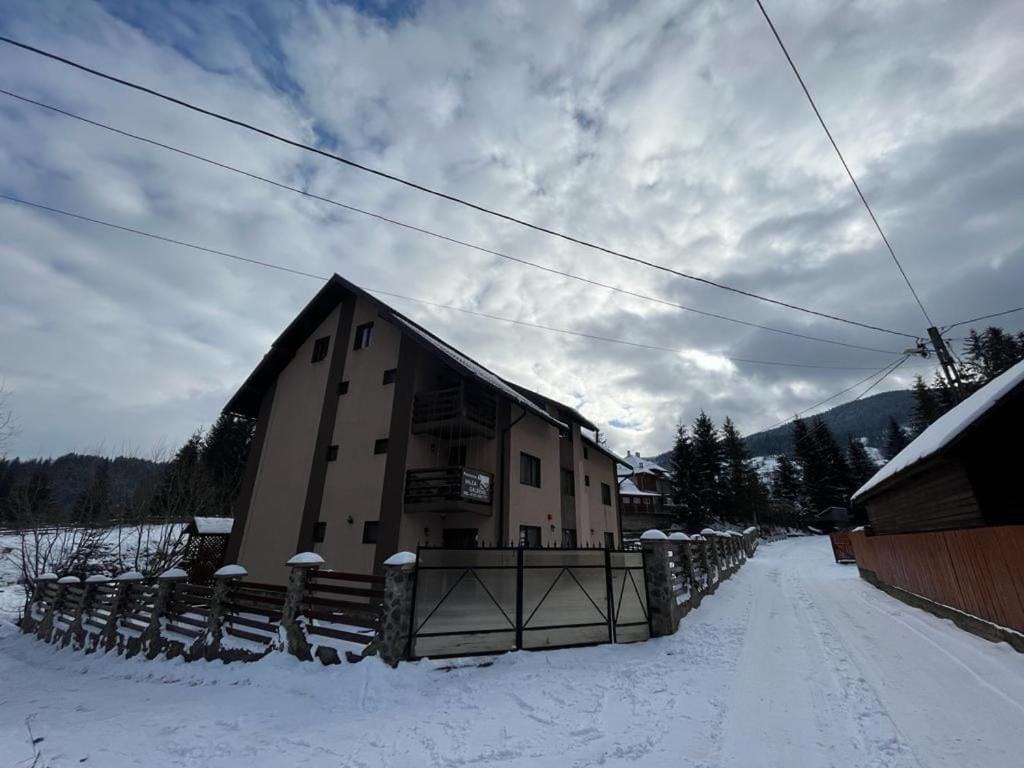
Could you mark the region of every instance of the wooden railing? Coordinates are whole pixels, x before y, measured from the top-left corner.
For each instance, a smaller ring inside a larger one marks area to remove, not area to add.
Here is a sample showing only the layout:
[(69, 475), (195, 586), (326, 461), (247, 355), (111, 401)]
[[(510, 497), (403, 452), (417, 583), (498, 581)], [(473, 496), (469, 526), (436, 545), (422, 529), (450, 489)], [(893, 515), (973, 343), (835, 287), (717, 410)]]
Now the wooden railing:
[(413, 433), (432, 432), (440, 430), (463, 431), (467, 434), (479, 434), (487, 436), (493, 436), (496, 423), (496, 410), (497, 400), (493, 395), (480, 389), (460, 384), (453, 386), (417, 394), (414, 399), (412, 419)]
[(490, 505), (492, 501), (493, 474), (466, 467), (456, 466), (438, 468), (409, 470), (406, 475), (405, 496), (405, 504), (416, 504), (449, 501), (456, 501), (484, 505)]

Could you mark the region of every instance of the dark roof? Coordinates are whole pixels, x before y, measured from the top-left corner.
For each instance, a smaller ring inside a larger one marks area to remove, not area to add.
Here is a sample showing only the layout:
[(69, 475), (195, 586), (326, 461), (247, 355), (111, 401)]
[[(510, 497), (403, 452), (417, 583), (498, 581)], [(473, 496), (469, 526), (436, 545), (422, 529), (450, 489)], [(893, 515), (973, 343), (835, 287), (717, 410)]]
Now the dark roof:
[(476, 361), (460, 352), (426, 329), (355, 284), (334, 274), (277, 338), (267, 353), (238, 390), (223, 408), (224, 412), (251, 417), (257, 417), (262, 398), (302, 344), (340, 303), (347, 293), (352, 293), (377, 305), (380, 316), (395, 323), (404, 333), (408, 333), (424, 346), (442, 357), (448, 364), (550, 423), (564, 430), (568, 426), (552, 416), (542, 407), (515, 387)]
[(597, 431), (599, 428), (574, 408), (547, 396), (528, 389), (522, 386), (506, 380), (504, 381), (526, 397), (532, 400), (542, 407), (551, 404), (570, 413), (575, 421), (590, 430)]

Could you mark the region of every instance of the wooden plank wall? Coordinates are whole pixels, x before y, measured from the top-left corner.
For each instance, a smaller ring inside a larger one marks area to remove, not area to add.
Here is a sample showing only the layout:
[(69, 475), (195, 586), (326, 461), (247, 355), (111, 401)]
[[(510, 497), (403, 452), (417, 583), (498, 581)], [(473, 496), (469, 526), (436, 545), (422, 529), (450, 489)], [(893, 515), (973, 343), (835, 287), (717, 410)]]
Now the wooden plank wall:
[(928, 599), (1011, 629), (1024, 633), (1024, 525), (1015, 525), (917, 533), (867, 536), (862, 531), (851, 534), (858, 567), (871, 571), (883, 582)]

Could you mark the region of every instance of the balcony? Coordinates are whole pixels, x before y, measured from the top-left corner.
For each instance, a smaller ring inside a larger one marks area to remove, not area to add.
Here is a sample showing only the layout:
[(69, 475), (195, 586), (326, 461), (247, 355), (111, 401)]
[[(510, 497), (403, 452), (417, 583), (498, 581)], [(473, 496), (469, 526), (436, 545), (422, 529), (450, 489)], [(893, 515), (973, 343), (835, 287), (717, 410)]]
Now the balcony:
[(453, 386), (417, 394), (414, 400), (412, 419), (412, 434), (429, 434), (439, 436), (459, 435), (468, 437), (475, 436), (493, 438), (495, 433), (496, 415), (496, 397), (478, 388), (458, 384)]
[(408, 470), (406, 474), (405, 503), (408, 512), (469, 512), (484, 515), (492, 514), (492, 500), (493, 474), (467, 467), (457, 466), (428, 469)]

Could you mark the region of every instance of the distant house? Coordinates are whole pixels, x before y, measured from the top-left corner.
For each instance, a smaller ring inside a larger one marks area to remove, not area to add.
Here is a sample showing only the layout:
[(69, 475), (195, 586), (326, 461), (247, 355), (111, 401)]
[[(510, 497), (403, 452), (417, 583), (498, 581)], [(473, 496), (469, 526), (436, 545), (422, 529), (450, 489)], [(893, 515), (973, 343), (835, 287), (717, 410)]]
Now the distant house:
[(1024, 494), (1020, 492), (1021, 442), (1024, 431), (1024, 365), (1023, 361), (995, 379), (942, 416), (898, 454), (853, 495), (853, 501), (865, 507), (872, 530), (878, 534), (1024, 523)]
[(850, 518), (849, 511), (846, 507), (830, 506), (819, 512), (813, 519), (813, 526), (819, 530), (828, 532), (841, 530), (848, 527), (850, 523)]
[(671, 527), (675, 519), (675, 512), (671, 506), (671, 480), (669, 470), (657, 463), (641, 457), (638, 453), (627, 452), (624, 463), (619, 465), (618, 469), (622, 516), (622, 529), (625, 536), (633, 536), (651, 528), (666, 529)]
[(243, 564), (257, 581), (282, 581), (286, 576), (285, 561), (298, 551), (317, 550), (334, 569), (358, 572), (378, 571), (383, 560), (398, 550), (415, 550), (418, 545), (467, 545), (521, 542), (527, 546), (620, 544), (616, 464), (623, 461), (596, 442), (596, 426), (571, 407), (508, 382), (364, 290), (335, 274), (289, 325), (225, 407), (225, 412), (258, 419), (226, 556)]

